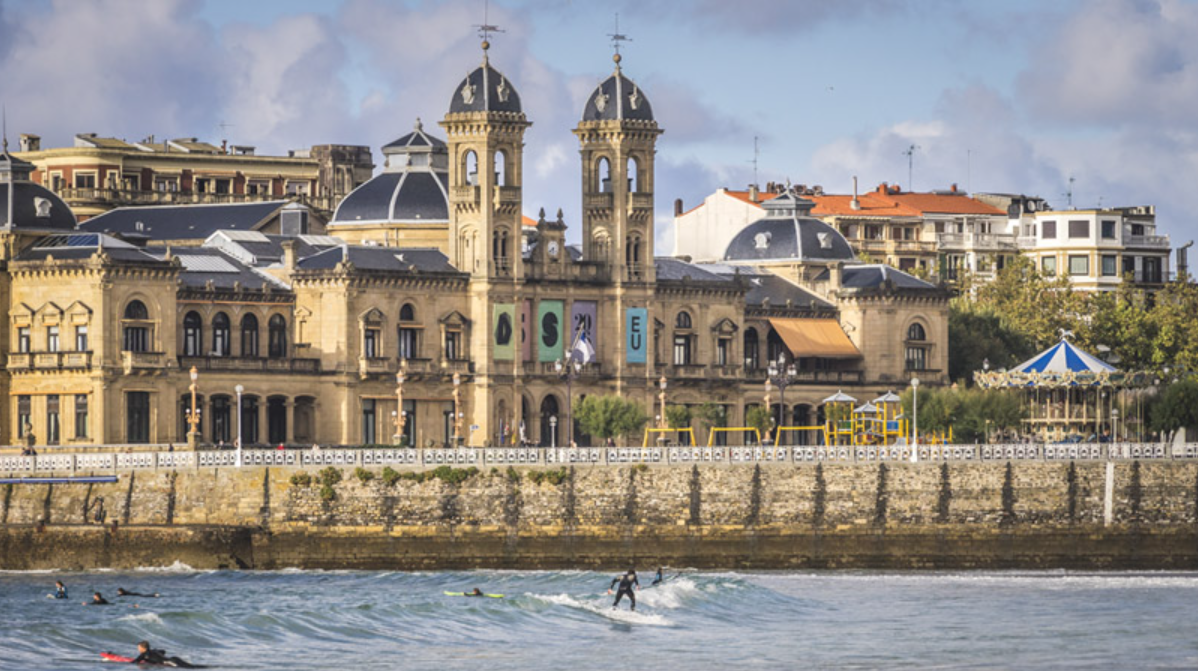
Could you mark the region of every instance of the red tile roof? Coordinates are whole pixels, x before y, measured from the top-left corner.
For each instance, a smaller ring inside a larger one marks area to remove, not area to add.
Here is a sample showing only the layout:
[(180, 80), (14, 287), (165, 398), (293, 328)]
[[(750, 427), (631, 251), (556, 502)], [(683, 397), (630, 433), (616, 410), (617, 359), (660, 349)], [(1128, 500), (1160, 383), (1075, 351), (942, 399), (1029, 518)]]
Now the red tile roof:
[[(851, 205), (852, 195), (806, 195), (802, 197), (815, 202), (812, 216), (909, 217), (916, 218), (931, 214), (1006, 215), (1004, 211), (962, 194), (910, 193), (896, 191), (894, 187), (887, 188), (885, 193), (880, 192), (884, 189), (880, 186), (877, 190), (865, 192), (857, 196), (861, 208), (853, 209)], [(756, 201), (751, 199), (749, 191), (725, 190), (727, 195), (743, 202), (760, 207), (761, 203), (776, 197), (776, 193), (760, 192)], [(703, 207), (701, 203), (686, 214)]]

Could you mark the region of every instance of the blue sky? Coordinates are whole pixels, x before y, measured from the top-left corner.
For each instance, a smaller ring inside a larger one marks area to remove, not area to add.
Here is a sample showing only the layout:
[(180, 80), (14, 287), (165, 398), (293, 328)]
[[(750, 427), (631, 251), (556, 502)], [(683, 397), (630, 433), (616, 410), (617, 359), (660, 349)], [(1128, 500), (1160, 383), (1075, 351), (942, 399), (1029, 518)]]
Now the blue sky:
[[(744, 188), (752, 179), (753, 137), (760, 137), (760, 182), (790, 180), (845, 193), (857, 175), (864, 189), (883, 181), (909, 186), (904, 148), (916, 144), (913, 184), (917, 190), (949, 187), (1040, 195), (1063, 207), (1069, 177), (1075, 177), (1075, 206), (1156, 204), (1163, 229), (1179, 244), (1197, 235), (1198, 190), (1192, 188), (1198, 155), (1198, 4), (1191, 0), (740, 0), (492, 0), (489, 19), (506, 31), (493, 37), (492, 61), (519, 88), (533, 126), (526, 139), (526, 211), (565, 209), (568, 225), (577, 222), (579, 181), (574, 127), (586, 96), (612, 69), (609, 35), (618, 12), (621, 31), (633, 39), (623, 46), (625, 72), (646, 92), (664, 129), (658, 156), (659, 252), (669, 252), (669, 222), (675, 197), (692, 206), (717, 187)], [(46, 145), (69, 144), (74, 133), (93, 132), (137, 140), (149, 133), (256, 145), (262, 153), (337, 141), (378, 147), (408, 131), (417, 115), (430, 127), (443, 115), (456, 84), (481, 58), (473, 25), (482, 22), (483, 0), (253, 0), (0, 0), (0, 97), (8, 107), (10, 133), (38, 132)]]

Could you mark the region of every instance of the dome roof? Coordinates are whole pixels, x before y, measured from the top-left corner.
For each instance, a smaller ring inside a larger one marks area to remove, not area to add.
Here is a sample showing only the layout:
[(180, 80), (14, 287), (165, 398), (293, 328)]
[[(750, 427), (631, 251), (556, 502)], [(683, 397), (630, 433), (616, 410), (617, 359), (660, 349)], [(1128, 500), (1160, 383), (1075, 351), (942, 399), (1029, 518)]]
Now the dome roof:
[(728, 261), (754, 261), (788, 259), (823, 262), (836, 261), (854, 261), (855, 257), (850, 245), (840, 232), (827, 224), (807, 215), (814, 203), (788, 192), (762, 204), (767, 212), (765, 217), (751, 224), (739, 232), (727, 246), (724, 259)]
[(651, 105), (640, 89), (617, 68), (616, 72), (598, 86), (588, 99), (583, 112), (582, 121), (625, 120), (654, 121)]
[(483, 64), (468, 75), (456, 88), (450, 103), (449, 113), (486, 112), (502, 112), (521, 113), (522, 109), (519, 94), (507, 79), (490, 65), (485, 59)]
[(442, 148), (447, 146), (445, 141), (424, 132), (422, 122), (417, 118), (413, 131), (383, 146), (381, 151), (385, 154), (401, 153), (405, 150), (412, 150)]
[(344, 198), (336, 209), (331, 224), (346, 224), (372, 222), (429, 222), (448, 221), (447, 172), (432, 170), (414, 170), (399, 172), (386, 172), (379, 174), (357, 188)]
[[(27, 180), (35, 166), (9, 154), (6, 147), (0, 154), (0, 186), (0, 225), (7, 228), (74, 230), (77, 224), (76, 218), (68, 206), (56, 193)], [(11, 204), (12, 220), (9, 220), (10, 188), (12, 196)]]

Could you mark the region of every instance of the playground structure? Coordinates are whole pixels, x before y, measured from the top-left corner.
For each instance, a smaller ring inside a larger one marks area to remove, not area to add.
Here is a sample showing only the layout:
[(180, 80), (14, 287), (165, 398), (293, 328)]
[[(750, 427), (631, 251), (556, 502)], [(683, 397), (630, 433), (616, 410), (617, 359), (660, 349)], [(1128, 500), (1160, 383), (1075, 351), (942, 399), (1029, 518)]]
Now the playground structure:
[(714, 427), (709, 431), (707, 447), (713, 447), (717, 434), (722, 433), (733, 432), (752, 433), (755, 438), (754, 444), (761, 444), (762, 440), (760, 431), (754, 427)]
[[(783, 433), (808, 432), (817, 438), (809, 444), (860, 446), (873, 445), (906, 444), (909, 434), (908, 420), (903, 416), (900, 396), (891, 391), (873, 400), (854, 407), (858, 399), (839, 391), (834, 395), (824, 399), (825, 420), (823, 424), (810, 426), (782, 426), (775, 428), (774, 447), (781, 446)], [(946, 442), (943, 436), (938, 436), (939, 442)]]
[(680, 439), (673, 443), (669, 443), (669, 434), (674, 433), (676, 440), (684, 436), (689, 437), (689, 447), (696, 447), (697, 445), (693, 428), (687, 427), (682, 428), (646, 428), (644, 434), (642, 447), (646, 448), (650, 447), (650, 438), (651, 434), (660, 434), (658, 442), (668, 443), (672, 445), (682, 444)]

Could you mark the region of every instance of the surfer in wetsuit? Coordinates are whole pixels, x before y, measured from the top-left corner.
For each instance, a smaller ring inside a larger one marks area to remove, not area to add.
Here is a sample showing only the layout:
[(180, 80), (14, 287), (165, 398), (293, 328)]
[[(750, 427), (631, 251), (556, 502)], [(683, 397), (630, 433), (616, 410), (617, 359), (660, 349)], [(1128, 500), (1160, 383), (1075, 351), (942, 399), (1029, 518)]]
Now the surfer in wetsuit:
[(661, 584), (664, 580), (663, 571), (663, 567), (659, 567), (653, 580), (650, 586), (655, 586)]
[(630, 610), (635, 611), (636, 605), (636, 600), (634, 589), (639, 589), (639, 583), (636, 572), (634, 568), (630, 568), (626, 573), (614, 578), (608, 590), (609, 596), (613, 589), (617, 589), (613, 609), (617, 607), (623, 596), (627, 595), (631, 603)]
[(484, 596), (480, 589), (476, 587), (472, 591), (464, 592), (462, 596), (471, 597), (480, 597)]
[(139, 655), (130, 663), (141, 664), (149, 664), (160, 665), (179, 668), (197, 668), (179, 657), (167, 657), (164, 650), (152, 649), (147, 641), (139, 641), (138, 646)]
[(117, 597), (132, 597), (155, 598), (161, 596), (157, 593), (149, 594), (130, 592), (122, 588), (118, 588), (117, 593)]
[(102, 597), (101, 593), (97, 592), (94, 592), (92, 602), (83, 602), (83, 605), (89, 605), (93, 606), (104, 605), (112, 605), (107, 600)]
[(65, 599), (69, 598), (67, 592), (65, 585), (62, 581), (56, 581), (56, 591), (52, 598), (59, 599)]

